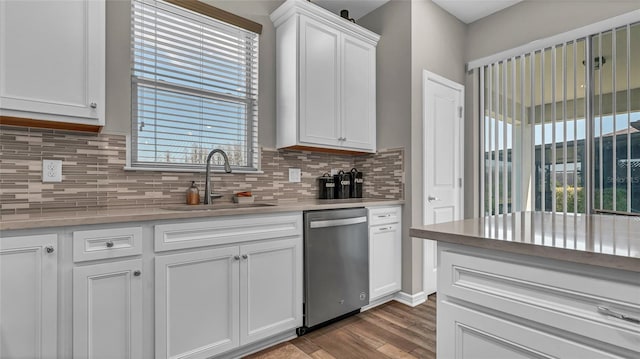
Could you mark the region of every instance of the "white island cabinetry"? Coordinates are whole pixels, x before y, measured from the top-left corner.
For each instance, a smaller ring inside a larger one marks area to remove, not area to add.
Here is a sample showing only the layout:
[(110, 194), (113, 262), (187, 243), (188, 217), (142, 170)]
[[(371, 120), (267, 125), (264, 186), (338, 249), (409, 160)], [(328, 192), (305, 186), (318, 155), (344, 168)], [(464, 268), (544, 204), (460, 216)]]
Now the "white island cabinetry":
[(640, 322), (627, 321), (607, 314), (616, 313), (640, 319), (640, 274), (633, 272), (609, 269), (462, 246), (440, 242), (438, 246), (439, 263), (438, 276), (438, 358), (508, 357), (513, 358), (550, 357), (561, 358), (640, 358)]

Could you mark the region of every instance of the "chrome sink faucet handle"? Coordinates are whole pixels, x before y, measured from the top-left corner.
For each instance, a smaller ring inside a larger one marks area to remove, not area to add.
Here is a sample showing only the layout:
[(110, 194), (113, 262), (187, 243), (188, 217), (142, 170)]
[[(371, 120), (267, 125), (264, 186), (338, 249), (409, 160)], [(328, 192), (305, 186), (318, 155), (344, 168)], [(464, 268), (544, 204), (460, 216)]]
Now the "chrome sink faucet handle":
[(226, 173), (230, 173), (232, 172), (228, 157), (224, 151), (220, 149), (213, 149), (208, 155), (206, 161), (205, 187), (204, 204), (212, 204), (211, 194), (212, 188), (211, 180), (210, 175), (210, 161), (214, 154), (219, 153), (223, 156), (224, 162), (224, 168)]

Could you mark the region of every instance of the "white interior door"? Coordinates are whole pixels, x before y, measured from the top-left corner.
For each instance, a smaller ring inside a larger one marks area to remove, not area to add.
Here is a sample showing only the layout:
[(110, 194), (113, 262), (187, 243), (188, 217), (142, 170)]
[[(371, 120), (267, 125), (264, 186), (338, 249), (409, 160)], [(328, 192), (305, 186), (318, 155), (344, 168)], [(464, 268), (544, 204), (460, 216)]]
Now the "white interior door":
[[(462, 219), (463, 215), (463, 185), (462, 181), (463, 165), (463, 141), (462, 120), (464, 97), (464, 86), (432, 73), (425, 70), (423, 76), (423, 212), (423, 224), (426, 225)], [(437, 267), (436, 248), (436, 242), (427, 240), (424, 244), (424, 282), (423, 286), (425, 294), (430, 294), (436, 292), (436, 271)]]

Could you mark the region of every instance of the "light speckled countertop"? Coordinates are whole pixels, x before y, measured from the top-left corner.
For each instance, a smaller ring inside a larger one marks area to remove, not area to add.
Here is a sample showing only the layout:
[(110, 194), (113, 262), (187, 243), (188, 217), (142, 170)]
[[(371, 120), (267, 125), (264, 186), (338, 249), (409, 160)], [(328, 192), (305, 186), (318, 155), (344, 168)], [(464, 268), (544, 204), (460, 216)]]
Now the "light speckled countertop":
[(0, 231), (81, 225), (142, 221), (199, 218), (216, 217), (230, 215), (236, 215), (287, 212), (313, 210), (379, 206), (404, 204), (404, 200), (370, 199), (365, 198), (361, 199), (289, 201), (266, 202), (274, 206), (254, 207), (235, 207), (230, 203), (214, 203), (210, 210), (193, 210), (189, 211), (170, 209), (181, 206), (174, 204), (157, 207), (120, 208), (103, 210), (65, 211), (0, 216)]
[(492, 249), (521, 254), (537, 256), (566, 261), (640, 272), (640, 217), (605, 215), (569, 215), (534, 212), (521, 212), (513, 214), (502, 215), (457, 221), (426, 226), (415, 226), (409, 231), (412, 237), (428, 239), (482, 248)]

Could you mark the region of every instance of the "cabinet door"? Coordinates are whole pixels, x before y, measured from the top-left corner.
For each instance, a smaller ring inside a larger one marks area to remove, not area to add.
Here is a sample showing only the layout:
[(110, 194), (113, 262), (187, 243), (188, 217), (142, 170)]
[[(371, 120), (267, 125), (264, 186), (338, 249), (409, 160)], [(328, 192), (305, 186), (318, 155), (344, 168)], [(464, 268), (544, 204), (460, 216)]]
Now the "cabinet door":
[(57, 235), (31, 236), (0, 238), (0, 358), (57, 358)]
[(374, 300), (385, 295), (399, 291), (401, 288), (401, 227), (397, 224), (388, 224), (386, 225), (374, 226), (370, 228), (369, 239), (370, 287), (370, 300)]
[(563, 333), (551, 327), (536, 326), (529, 327), (526, 321), (501, 314), (500, 318), (481, 310), (468, 308), (439, 298), (437, 312), (437, 320), (438, 324), (437, 333), (438, 357), (463, 359), (468, 358), (478, 359), (509, 358), (513, 359), (548, 358), (606, 358), (637, 357), (630, 353), (613, 353), (606, 350), (607, 346), (592, 339), (587, 339), (583, 342), (576, 342), (573, 338), (579, 339), (580, 337), (573, 335), (564, 336)]
[(374, 152), (376, 148), (376, 47), (351, 36), (344, 34), (341, 41), (342, 51), (341, 84), (342, 101), (341, 112), (341, 133), (343, 138), (342, 146), (349, 149)]
[(98, 125), (104, 125), (105, 43), (105, 0), (55, 1), (0, 1), (0, 114), (9, 116)]
[(336, 30), (321, 23), (305, 17), (300, 17), (300, 65), (300, 87), (299, 140), (302, 144), (331, 146), (335, 147), (341, 145), (339, 119), (340, 113), (339, 62), (340, 48), (339, 43), (340, 33)]
[(111, 358), (134, 359), (142, 357), (142, 281), (141, 276), (142, 260), (138, 259), (73, 268), (73, 358)]
[(155, 294), (156, 358), (207, 358), (239, 346), (239, 247), (231, 247), (155, 257)]
[(287, 330), (302, 326), (302, 295), (303, 291), (302, 242), (302, 237), (286, 239), (241, 246), (241, 312), (241, 345), (247, 344)]

